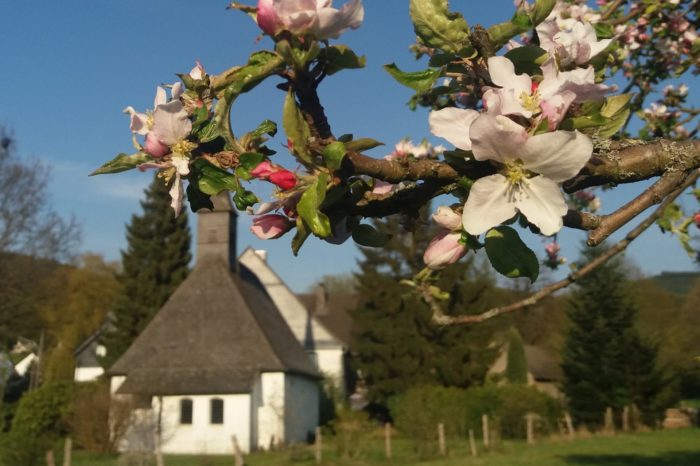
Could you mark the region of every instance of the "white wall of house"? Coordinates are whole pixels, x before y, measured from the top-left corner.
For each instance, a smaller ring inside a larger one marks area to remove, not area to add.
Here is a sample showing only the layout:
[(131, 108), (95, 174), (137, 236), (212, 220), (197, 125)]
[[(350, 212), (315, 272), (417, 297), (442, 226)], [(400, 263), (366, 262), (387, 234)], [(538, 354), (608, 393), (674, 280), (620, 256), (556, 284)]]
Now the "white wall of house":
[(125, 381), (126, 380), (126, 376), (113, 376), (110, 380), (110, 392), (113, 396), (117, 391)]
[(270, 372), (261, 374), (260, 380), (258, 405), (255, 408), (257, 412), (257, 447), (261, 449), (268, 449), (272, 445), (274, 446), (286, 441), (284, 416), (285, 414), (285, 374), (282, 372)]
[[(167, 454), (233, 454), (232, 438), (235, 434), (239, 445), (244, 452), (248, 452), (250, 448), (250, 428), (251, 394), (213, 394), (211, 395), (175, 396), (153, 397), (153, 412), (157, 414), (160, 409), (161, 429), (161, 450)], [(223, 401), (223, 424), (211, 424), (211, 399), (219, 399)], [(192, 424), (180, 424), (180, 411), (182, 398), (192, 400)]]
[(76, 367), (74, 373), (74, 381), (79, 382), (86, 382), (93, 381), (97, 379), (104, 373), (104, 369), (100, 367)]
[(332, 379), (336, 387), (341, 390), (341, 395), (344, 387), (344, 379), (345, 375), (344, 368), (344, 353), (343, 348), (336, 348), (318, 349), (314, 352), (316, 353), (317, 366), (324, 376)]
[(29, 370), (33, 362), (39, 358), (33, 353), (30, 353), (16, 364), (14, 366), (14, 371), (20, 376), (24, 376)]
[(290, 443), (296, 443), (305, 442), (309, 439), (309, 434), (313, 434), (319, 422), (319, 385), (317, 381), (291, 374), (287, 374), (285, 378), (285, 407), (284, 411), (285, 427), (285, 442)]

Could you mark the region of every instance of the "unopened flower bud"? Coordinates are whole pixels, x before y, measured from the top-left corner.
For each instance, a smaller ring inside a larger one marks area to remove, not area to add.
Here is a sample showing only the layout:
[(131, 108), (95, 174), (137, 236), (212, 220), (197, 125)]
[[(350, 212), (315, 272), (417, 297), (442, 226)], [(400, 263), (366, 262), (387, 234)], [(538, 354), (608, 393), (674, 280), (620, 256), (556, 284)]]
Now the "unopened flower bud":
[(433, 220), (440, 226), (448, 230), (452, 231), (456, 231), (461, 230), (462, 226), (462, 217), (454, 212), (451, 208), (444, 206), (440, 206), (437, 210), (432, 216)]
[(250, 230), (255, 236), (261, 239), (274, 239), (279, 237), (291, 229), (293, 224), (286, 216), (275, 214), (268, 214), (255, 218), (251, 227)]
[(423, 259), (427, 267), (434, 270), (438, 270), (455, 263), (465, 255), (468, 249), (465, 245), (460, 243), (461, 233), (453, 233), (449, 231), (443, 231), (433, 238), (426, 250), (424, 254)]
[(283, 169), (279, 171), (271, 173), (268, 178), (270, 182), (276, 185), (283, 190), (287, 190), (291, 189), (295, 187), (297, 182), (296, 176), (291, 171)]

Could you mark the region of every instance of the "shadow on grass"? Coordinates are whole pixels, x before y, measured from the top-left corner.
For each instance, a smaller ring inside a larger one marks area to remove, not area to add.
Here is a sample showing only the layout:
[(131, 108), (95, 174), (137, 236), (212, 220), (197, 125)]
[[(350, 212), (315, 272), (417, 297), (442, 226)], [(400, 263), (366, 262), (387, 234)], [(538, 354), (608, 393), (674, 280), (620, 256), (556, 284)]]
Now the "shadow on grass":
[(670, 452), (664, 453), (658, 456), (649, 456), (620, 454), (580, 455), (569, 455), (563, 456), (567, 464), (583, 466), (687, 466), (700, 465), (700, 452), (696, 451), (690, 452), (681, 452)]

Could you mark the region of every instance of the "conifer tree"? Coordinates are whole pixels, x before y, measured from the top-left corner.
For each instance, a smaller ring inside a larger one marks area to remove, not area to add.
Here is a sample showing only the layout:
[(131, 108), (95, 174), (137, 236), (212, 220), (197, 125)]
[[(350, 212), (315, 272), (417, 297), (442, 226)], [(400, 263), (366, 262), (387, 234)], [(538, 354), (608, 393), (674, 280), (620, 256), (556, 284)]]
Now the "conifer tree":
[[(394, 216), (374, 225), (382, 232), (392, 235), (392, 240), (383, 248), (361, 248), (363, 258), (359, 264), (360, 271), (357, 275), (357, 294), (361, 297), (357, 308), (352, 311), (356, 365), (367, 384), (371, 401), (383, 404), (392, 396), (419, 385), (430, 384), (457, 387), (466, 387), (482, 382), (497, 353), (497, 348), (491, 345), (495, 329), (500, 328), (503, 321), (497, 320), (474, 326), (438, 326), (431, 321), (431, 313), (427, 305), (399, 281), (410, 278), (424, 267), (422, 256), (435, 231), (428, 227), (427, 215), (423, 214), (421, 219), (413, 221), (413, 233), (402, 233), (400, 226), (405, 219)], [(464, 260), (454, 267), (446, 269), (440, 280), (441, 288), (450, 292), (448, 313), (481, 312), (494, 302), (494, 284), (491, 276), (476, 266), (472, 254), (471, 259)]]
[[(619, 422), (621, 412), (625, 406), (634, 405), (640, 410), (646, 423), (653, 426), (661, 411), (659, 395), (665, 384), (663, 376), (656, 364), (656, 348), (648, 344), (641, 339), (635, 325), (637, 309), (628, 292), (628, 286), (623, 263), (617, 260), (600, 267), (580, 280), (571, 300), (568, 315), (571, 323), (567, 336), (563, 353), (564, 391), (568, 397), (570, 410), (576, 420), (594, 429), (602, 425), (606, 408), (612, 407)], [(586, 261), (592, 259), (599, 251), (585, 251)]]
[(167, 187), (161, 178), (156, 177), (145, 193), (145, 200), (141, 201), (142, 215), (133, 215), (127, 229), (128, 245), (126, 251), (122, 251), (122, 261), (123, 271), (117, 276), (122, 288), (113, 310), (113, 329), (104, 336), (103, 341), (107, 349), (107, 354), (102, 364), (107, 368), (116, 361), (125, 351), (187, 275), (191, 258), (190, 247), (191, 235), (185, 211), (176, 218), (169, 206), (171, 202)]
[(505, 373), (506, 380), (510, 383), (517, 384), (527, 384), (528, 380), (528, 373), (527, 360), (522, 339), (519, 332), (516, 328), (511, 328), (508, 333), (507, 338), (508, 343), (507, 362)]

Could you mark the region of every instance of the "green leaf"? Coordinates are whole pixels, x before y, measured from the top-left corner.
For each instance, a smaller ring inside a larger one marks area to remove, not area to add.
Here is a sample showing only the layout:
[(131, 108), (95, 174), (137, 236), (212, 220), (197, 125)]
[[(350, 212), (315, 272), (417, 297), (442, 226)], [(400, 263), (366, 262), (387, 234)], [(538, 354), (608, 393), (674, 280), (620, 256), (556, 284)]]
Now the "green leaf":
[(143, 163), (154, 161), (150, 156), (142, 152), (137, 152), (137, 153), (130, 155), (123, 153), (118, 154), (117, 156), (110, 161), (106, 163), (96, 170), (92, 172), (89, 176), (104, 174), (118, 173), (132, 169)]
[(630, 109), (626, 109), (617, 114), (609, 120), (609, 122), (602, 126), (598, 131), (598, 136), (601, 138), (607, 138), (611, 137), (617, 133), (624, 125), (628, 118), (630, 113)]
[(299, 70), (305, 69), (307, 63), (315, 59), (319, 54), (321, 49), (317, 41), (312, 41), (311, 44), (305, 44), (308, 48), (293, 47), (287, 40), (281, 40), (276, 43), (275, 51), (284, 58), (287, 63)]
[(602, 107), (600, 113), (602, 116), (611, 118), (624, 111), (629, 108), (629, 103), (634, 94), (628, 93), (608, 97), (605, 99), (605, 103)]
[(310, 185), (302, 195), (297, 205), (297, 211), (305, 223), (314, 234), (322, 238), (330, 236), (331, 232), (331, 226), (328, 217), (318, 210), (325, 199), (328, 176), (326, 173), (320, 173), (312, 185)]
[(311, 155), (307, 143), (311, 135), (308, 125), (297, 105), (295, 98), (291, 90), (288, 93), (284, 103), (283, 114), (283, 126), (288, 139), (292, 145), (291, 149), (295, 156), (303, 162), (308, 164), (312, 163)]
[(297, 256), (299, 251), (306, 240), (309, 236), (310, 232), (305, 223), (301, 217), (297, 217), (296, 222), (296, 233), (292, 240), (292, 251), (295, 256)]
[(189, 205), (192, 212), (196, 212), (199, 210), (204, 208), (209, 209), (213, 209), (214, 207), (212, 202), (209, 196), (201, 192), (197, 187), (198, 186), (194, 183), (191, 182), (187, 184), (186, 193)]
[(368, 224), (360, 224), (353, 230), (352, 235), (353, 240), (359, 245), (369, 247), (382, 247), (386, 245), (391, 238), (391, 236), (378, 231), (372, 226)]
[(520, 238), (516, 230), (506, 226), (499, 226), (488, 231), (485, 238), (485, 249), (488, 257), (493, 267), (500, 273), (510, 278), (523, 277), (529, 277), (532, 283), (537, 279), (539, 272), (539, 262), (534, 252), (528, 248)]
[(194, 162), (195, 174), (192, 176), (196, 179), (198, 189), (203, 193), (211, 196), (215, 195), (224, 190), (235, 191), (240, 190), (240, 185), (235, 176), (229, 172), (218, 167), (203, 159), (198, 159)]
[(247, 152), (240, 155), (239, 160), (239, 166), (243, 168), (248, 171), (252, 170), (260, 164), (265, 158), (263, 154), (254, 152)]
[(527, 45), (515, 48), (507, 52), (504, 56), (514, 63), (516, 74), (522, 74), (524, 73), (530, 75), (541, 74), (540, 66), (548, 56), (546, 51), (534, 45)]
[(457, 55), (461, 50), (470, 46), (468, 25), (461, 14), (448, 11), (448, 0), (411, 0), (409, 11), (414, 25), (414, 29), (420, 40), (426, 46)]
[(427, 69), (422, 71), (412, 72), (402, 72), (393, 62), (392, 64), (384, 65), (384, 69), (395, 78), (398, 82), (419, 92), (424, 92), (432, 88), (433, 84), (441, 76), (441, 70), (437, 69)]
[(556, 0), (536, 0), (532, 13), (531, 19), (534, 27), (544, 21), (550, 14), (556, 4)]
[(267, 119), (260, 123), (256, 129), (248, 133), (248, 136), (252, 139), (256, 139), (261, 137), (266, 134), (272, 137), (276, 136), (277, 130), (277, 123)]
[(342, 161), (345, 156), (347, 152), (345, 144), (339, 141), (336, 141), (324, 147), (323, 152), (323, 157), (327, 168), (332, 171), (336, 171), (340, 169)]
[(213, 140), (220, 136), (220, 130), (219, 126), (217, 122), (212, 120), (207, 123), (200, 128), (196, 133), (196, 137), (201, 143), (205, 143)]
[(346, 149), (350, 151), (362, 152), (385, 144), (383, 143), (371, 138), (361, 138), (359, 139), (350, 141), (345, 143)]
[(357, 56), (349, 47), (342, 45), (336, 45), (323, 48), (319, 55), (319, 60), (325, 62), (326, 66), (325, 70), (327, 75), (331, 75), (344, 69), (357, 69), (364, 68), (366, 63), (366, 58), (363, 56)]

